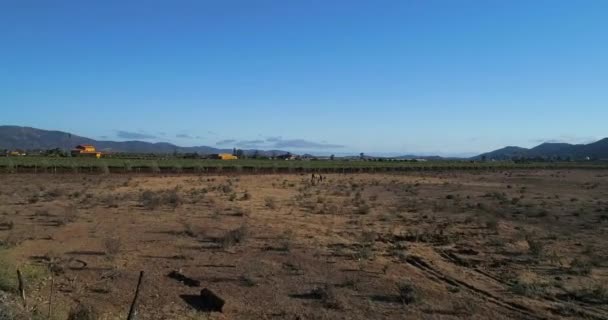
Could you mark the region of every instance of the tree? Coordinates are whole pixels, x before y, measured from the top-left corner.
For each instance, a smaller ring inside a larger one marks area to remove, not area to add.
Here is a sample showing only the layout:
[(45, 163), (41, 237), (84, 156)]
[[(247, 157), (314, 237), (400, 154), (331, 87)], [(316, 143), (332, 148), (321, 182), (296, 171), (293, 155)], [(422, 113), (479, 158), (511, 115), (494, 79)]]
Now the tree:
[(335, 155), (333, 154), (331, 155), (330, 156), (330, 160), (332, 160), (332, 162), (335, 158)]
[(244, 156), (244, 151), (241, 149), (235, 149), (235, 154), (233, 154), (240, 158), (243, 158)]
[(363, 160), (365, 156), (363, 152), (361, 152), (360, 155), (360, 159)]

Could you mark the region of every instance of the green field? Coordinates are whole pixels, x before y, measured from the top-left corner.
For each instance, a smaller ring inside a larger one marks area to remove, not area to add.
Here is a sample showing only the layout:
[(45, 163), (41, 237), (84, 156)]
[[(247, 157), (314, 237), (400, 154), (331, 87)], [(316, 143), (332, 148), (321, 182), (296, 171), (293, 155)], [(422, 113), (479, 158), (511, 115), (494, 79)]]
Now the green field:
[(293, 161), (279, 160), (259, 160), (253, 159), (225, 160), (167, 158), (149, 159), (87, 158), (33, 157), (0, 157), (0, 170), (6, 172), (64, 172), (68, 171), (79, 172), (212, 172), (226, 171), (231, 172), (249, 171), (274, 172), (365, 172), (388, 171), (431, 170), (517, 169), (568, 168), (608, 168), (608, 162), (543, 162), (515, 163), (511, 161), (483, 162), (459, 161), (438, 161), (416, 162), (404, 161), (316, 160), (297, 160)]

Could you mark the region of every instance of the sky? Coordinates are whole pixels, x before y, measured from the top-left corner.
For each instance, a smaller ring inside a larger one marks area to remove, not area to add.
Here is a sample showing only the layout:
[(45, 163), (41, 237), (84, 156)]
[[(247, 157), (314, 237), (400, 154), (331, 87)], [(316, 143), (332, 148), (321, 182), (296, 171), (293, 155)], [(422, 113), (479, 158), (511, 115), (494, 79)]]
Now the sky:
[(548, 141), (586, 143), (608, 136), (608, 1), (478, 0), (367, 0), (262, 0), (68, 1), (0, 0), (0, 125), (17, 125), (66, 131), (96, 139), (166, 141), (185, 146), (204, 145), (220, 147), (279, 149), (295, 152), (337, 153), (470, 155), (510, 145), (529, 147)]

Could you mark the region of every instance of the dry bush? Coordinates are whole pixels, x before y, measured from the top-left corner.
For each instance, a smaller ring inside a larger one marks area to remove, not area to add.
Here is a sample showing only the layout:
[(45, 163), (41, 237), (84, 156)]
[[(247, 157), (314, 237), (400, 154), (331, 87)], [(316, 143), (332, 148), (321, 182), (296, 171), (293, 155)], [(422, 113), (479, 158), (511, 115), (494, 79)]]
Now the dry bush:
[(276, 209), (277, 207), (276, 199), (273, 197), (265, 197), (264, 199), (264, 203), (266, 207), (272, 209)]
[(570, 268), (569, 271), (574, 274), (579, 275), (584, 275), (586, 276), (591, 274), (593, 266), (591, 262), (589, 260), (585, 260), (578, 258), (574, 258), (570, 264)]
[(64, 224), (72, 223), (76, 221), (78, 217), (78, 212), (77, 208), (73, 206), (70, 206), (66, 208), (64, 212), (62, 224), (66, 225)]
[(369, 214), (371, 210), (370, 206), (364, 203), (362, 203), (357, 206), (355, 212), (355, 213), (361, 215), (365, 215)]
[(173, 190), (166, 191), (163, 198), (163, 202), (168, 205), (174, 208), (178, 207), (182, 202), (182, 200), (177, 191), (177, 189), (171, 189)]
[(0, 239), (0, 249), (5, 248), (11, 248), (15, 247), (27, 239), (26, 233), (18, 232), (14, 231), (16, 230), (11, 230), (8, 234), (4, 239)]
[(218, 190), (221, 192), (225, 194), (229, 194), (233, 192), (233, 188), (230, 183), (218, 186)]
[(7, 258), (3, 253), (0, 257), (0, 291), (8, 292), (12, 292), (16, 290), (16, 284), (15, 269), (12, 261)]
[(140, 198), (141, 205), (145, 208), (149, 210), (153, 210), (157, 208), (162, 205), (166, 205), (176, 209), (183, 202), (178, 192), (177, 188), (174, 189), (154, 192), (155, 191), (147, 190), (143, 192)]
[(155, 192), (149, 190), (145, 190), (142, 194), (140, 198), (141, 204), (144, 208), (151, 210), (155, 209), (156, 208), (160, 205), (161, 201), (159, 195)]
[(65, 193), (64, 190), (57, 188), (53, 188), (45, 193), (44, 197), (50, 200), (55, 199), (56, 199), (60, 197)]
[(344, 309), (344, 303), (334, 287), (330, 284), (325, 283), (323, 286), (312, 289), (311, 296), (314, 298), (320, 300), (325, 308), (334, 309)]
[(1, 221), (0, 219), (0, 230), (12, 230), (14, 227), (14, 222), (5, 218), (4, 217)]
[(407, 282), (402, 282), (398, 284), (397, 285), (397, 289), (400, 301), (404, 304), (409, 304), (417, 302), (419, 298), (415, 288), (411, 283)]
[(32, 195), (27, 199), (27, 200), (29, 204), (33, 204), (37, 203), (40, 199), (40, 197), (37, 193)]
[(374, 258), (374, 251), (372, 246), (370, 245), (363, 245), (359, 247), (358, 247), (355, 252), (353, 256), (354, 259), (359, 261), (366, 260), (370, 260)]
[(117, 200), (118, 200), (116, 195), (109, 194), (102, 197), (101, 196), (100, 200), (103, 204), (109, 208), (118, 208), (118, 204)]
[(67, 320), (96, 320), (100, 319), (99, 313), (94, 306), (82, 303), (78, 303), (77, 305), (70, 309)]
[(570, 292), (570, 295), (576, 300), (586, 302), (586, 303), (602, 305), (608, 304), (608, 288), (603, 285), (597, 285), (592, 288), (584, 288), (574, 292)]
[(181, 233), (189, 237), (196, 237), (197, 235), (197, 234), (194, 230), (193, 226), (190, 222), (183, 220), (179, 222), (182, 226), (183, 231)]
[(537, 258), (541, 258), (544, 256), (545, 250), (544, 245), (540, 240), (536, 240), (528, 238), (527, 240), (526, 238), (529, 248), (529, 253), (533, 256)]
[(485, 222), (485, 224), (486, 228), (494, 232), (494, 233), (498, 232), (499, 222), (499, 220), (495, 217), (489, 217)]
[(119, 253), (121, 249), (122, 243), (121, 239), (117, 237), (114, 237), (110, 238), (106, 238), (103, 243), (105, 250), (107, 255), (112, 256), (114, 256)]
[(523, 282), (517, 281), (512, 284), (510, 289), (512, 293), (525, 296), (530, 297), (543, 296), (546, 292), (547, 285), (543, 283), (535, 282)]
[(354, 277), (349, 277), (345, 279), (343, 283), (339, 284), (339, 287), (346, 288), (348, 288), (355, 291), (359, 291), (360, 289), (360, 282), (361, 282), (358, 278)]
[(220, 243), (221, 247), (225, 249), (233, 246), (238, 244), (242, 244), (245, 241), (248, 234), (248, 230), (246, 225), (242, 225), (238, 228), (234, 229), (227, 232), (221, 237), (216, 240)]
[(292, 244), (293, 238), (293, 231), (289, 230), (283, 233), (278, 240), (278, 247), (275, 249), (279, 251), (287, 252), (291, 251)]
[(232, 192), (234, 193), (231, 193), (228, 199), (230, 201), (235, 201), (237, 198), (237, 196), (236, 192)]

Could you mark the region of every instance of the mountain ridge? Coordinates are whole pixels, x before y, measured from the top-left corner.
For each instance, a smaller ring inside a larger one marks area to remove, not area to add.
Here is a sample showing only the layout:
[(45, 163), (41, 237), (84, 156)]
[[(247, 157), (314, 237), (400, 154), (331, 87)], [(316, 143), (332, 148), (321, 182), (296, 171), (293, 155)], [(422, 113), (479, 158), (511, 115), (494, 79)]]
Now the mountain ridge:
[[(93, 144), (99, 151), (112, 152), (145, 153), (171, 153), (175, 152), (184, 153), (198, 153), (203, 154), (228, 153), (232, 153), (233, 149), (226, 149), (203, 146), (184, 147), (166, 142), (148, 142), (136, 140), (122, 141), (97, 140), (57, 130), (47, 130), (30, 127), (9, 125), (2, 125), (0, 128), (0, 149), (48, 150), (57, 148), (65, 150), (69, 150), (80, 144)], [(287, 153), (286, 151), (278, 150), (242, 150), (247, 154), (257, 153), (263, 155), (278, 155)]]
[[(69, 150), (79, 144), (94, 144), (99, 151), (112, 152), (143, 153), (197, 153), (201, 154), (232, 153), (233, 149), (216, 148), (208, 146), (199, 146), (185, 147), (166, 142), (148, 142), (136, 140), (122, 141), (97, 140), (58, 130), (47, 130), (24, 126), (8, 125), (0, 125), (0, 149), (48, 150), (57, 148), (65, 150)], [(576, 144), (549, 142), (542, 143), (532, 148), (526, 148), (515, 146), (508, 146), (469, 158), (430, 156), (405, 155), (387, 158), (404, 159), (421, 159), (434, 160), (445, 159), (494, 160), (529, 159), (537, 158), (570, 160), (597, 159), (608, 160), (608, 137), (588, 144)], [(262, 156), (270, 156), (288, 153), (288, 151), (278, 150), (262, 150), (250, 149), (242, 151), (247, 155), (258, 154)]]
[(564, 143), (546, 142), (534, 147), (530, 148), (515, 147), (513, 146), (501, 148), (496, 150), (484, 153), (471, 158), (477, 160), (481, 159), (496, 160), (525, 159), (541, 158), (546, 159), (578, 160), (593, 159), (608, 160), (608, 137), (603, 139), (587, 144), (574, 144)]

